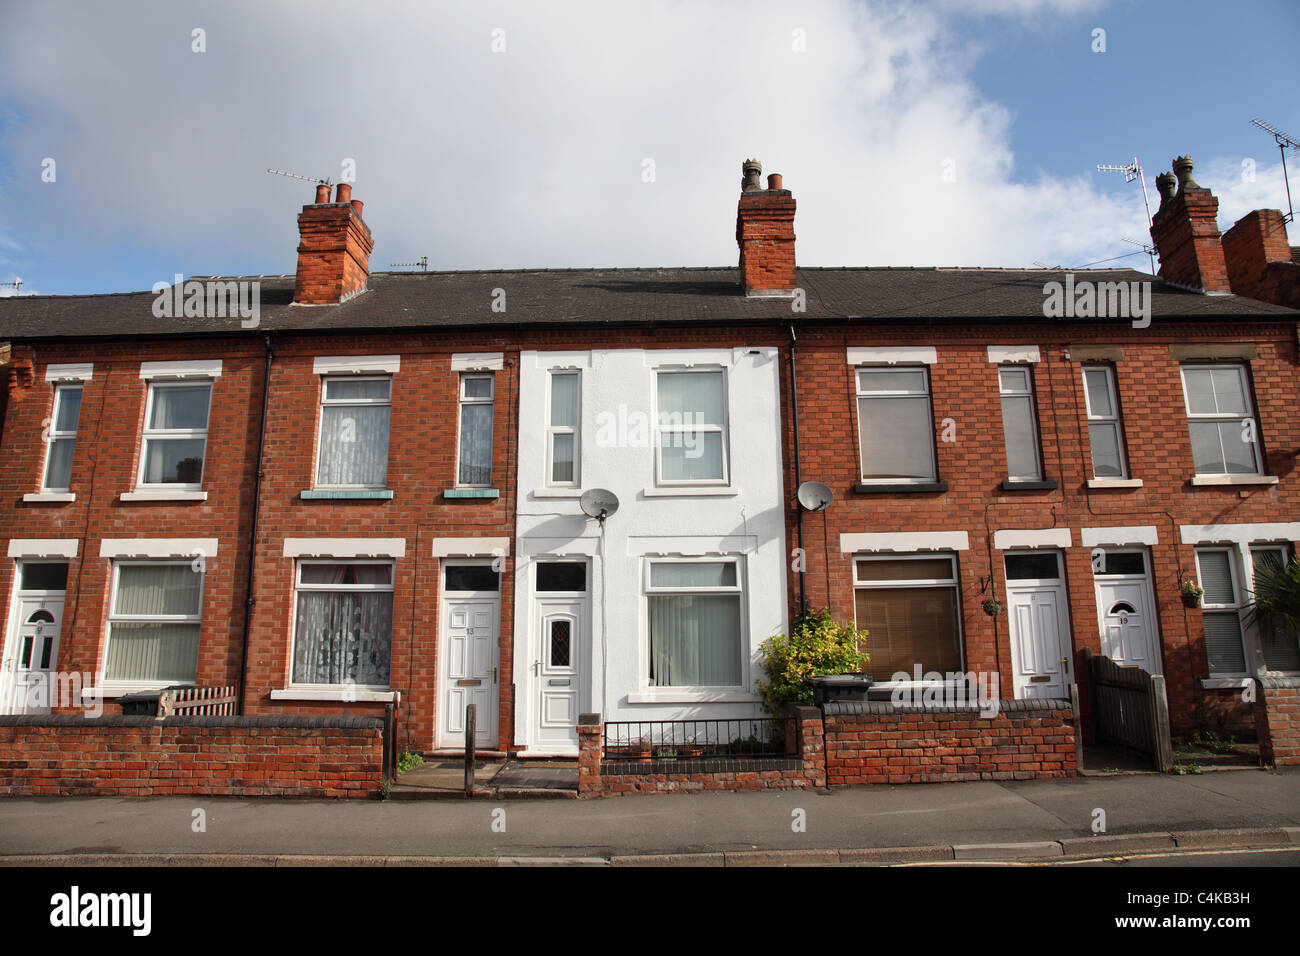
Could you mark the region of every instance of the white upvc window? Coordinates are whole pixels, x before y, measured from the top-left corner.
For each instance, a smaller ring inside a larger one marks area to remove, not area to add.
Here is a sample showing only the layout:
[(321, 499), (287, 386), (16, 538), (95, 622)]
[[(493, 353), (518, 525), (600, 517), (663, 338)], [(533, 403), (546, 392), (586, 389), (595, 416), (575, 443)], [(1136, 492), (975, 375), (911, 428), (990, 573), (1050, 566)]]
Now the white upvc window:
[[(1283, 627), (1266, 630), (1261, 626), (1257, 628), (1264, 669), (1271, 672), (1285, 672), (1294, 673), (1300, 670), (1300, 635)], [(1290, 560), (1290, 547), (1285, 544), (1259, 544), (1250, 546), (1251, 576), (1251, 589), (1255, 591), (1255, 581), (1263, 566), (1268, 564), (1278, 568), (1287, 568)]]
[(1008, 480), (1037, 481), (1043, 478), (1033, 383), (1030, 368), (1026, 365), (1001, 365), (998, 369)]
[(316, 476), (316, 488), (367, 489), (384, 488), (386, 484), (391, 411), (392, 380), (391, 376), (346, 376), (324, 376), (322, 383), (321, 411)]
[(46, 461), (43, 473), (42, 490), (53, 492), (66, 492), (70, 490), (70, 478), (83, 392), (82, 384), (56, 385), (54, 393), (53, 411), (49, 424)]
[(1252, 408), (1245, 365), (1240, 363), (1183, 365), (1181, 369), (1184, 388), (1186, 412), (1196, 475), (1229, 475), (1262, 474), (1258, 424)]
[(739, 687), (742, 682), (742, 655), (745, 642), (742, 571), (738, 558), (710, 556), (698, 559), (649, 559), (646, 563), (646, 584), (649, 684), (653, 687)]
[(297, 561), (291, 675), (291, 684), (296, 687), (331, 687), (344, 686), (378, 690), (389, 689), (393, 627), (394, 565), (392, 561), (348, 559), (304, 560)]
[(471, 488), (490, 488), (492, 478), (494, 376), (490, 374), (461, 374), (459, 386), (459, 428), (457, 486)]
[(907, 674), (911, 681), (919, 665), (922, 674), (962, 672), (961, 602), (955, 555), (939, 553), (858, 555), (854, 559), (855, 626), (870, 632), (864, 650), (870, 654), (870, 671), (878, 682), (894, 681), (894, 674)]
[(1091, 450), (1092, 476), (1099, 479), (1115, 478), (1126, 479), (1128, 475), (1114, 369), (1111, 365), (1083, 365), (1082, 372), (1085, 394), (1085, 401)]
[(1241, 612), (1244, 605), (1243, 590), (1236, 549), (1230, 548), (1197, 548), (1196, 555), (1199, 583), (1203, 590), (1202, 603), (1203, 611), (1202, 616), (1210, 677), (1243, 676), (1247, 673)]
[(925, 366), (860, 367), (856, 373), (858, 427), (861, 473), (863, 483), (918, 483), (936, 481), (934, 432), (928, 371)]
[(178, 381), (150, 381), (147, 398), (138, 481), (139, 487), (197, 490), (201, 487), (206, 453), (212, 385), (212, 380), (190, 379)]
[(662, 486), (705, 485), (728, 485), (727, 401), (725, 373), (722, 369), (658, 370), (656, 376), (656, 455), (657, 483)]
[(550, 372), (548, 378), (549, 391), (547, 441), (547, 484), (556, 487), (577, 487), (580, 483), (580, 447), (581, 381), (580, 372), (573, 370), (556, 370)]
[(108, 621), (108, 638), (105, 652), (104, 679), (107, 685), (140, 684), (159, 686), (196, 681), (204, 579), (203, 562), (187, 559), (182, 561), (145, 561), (119, 560), (114, 562), (112, 592)]

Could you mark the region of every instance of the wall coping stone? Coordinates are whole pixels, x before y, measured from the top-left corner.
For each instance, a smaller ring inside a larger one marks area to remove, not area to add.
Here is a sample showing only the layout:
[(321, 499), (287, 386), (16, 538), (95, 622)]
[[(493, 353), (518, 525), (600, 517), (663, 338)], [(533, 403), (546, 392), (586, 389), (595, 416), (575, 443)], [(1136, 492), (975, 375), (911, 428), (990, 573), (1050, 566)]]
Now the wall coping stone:
[[(990, 702), (981, 703), (924, 705), (914, 704), (895, 706), (892, 702), (876, 701), (860, 702), (836, 702), (824, 704), (822, 709), (826, 717), (859, 715), (866, 716), (889, 716), (901, 714), (971, 714), (978, 715), (983, 711), (987, 711)], [(1025, 699), (1021, 700), (1001, 700), (997, 702), (998, 714), (1009, 713), (1036, 713), (1071, 709), (1071, 701), (1062, 699)]]
[(250, 729), (257, 728), (282, 729), (383, 729), (383, 718), (374, 717), (327, 715), (242, 716), (224, 715), (173, 716), (161, 719), (148, 716), (109, 716), (94, 718), (77, 715), (0, 715), (0, 727), (35, 727), (100, 729), (117, 728), (176, 728), (180, 727)]

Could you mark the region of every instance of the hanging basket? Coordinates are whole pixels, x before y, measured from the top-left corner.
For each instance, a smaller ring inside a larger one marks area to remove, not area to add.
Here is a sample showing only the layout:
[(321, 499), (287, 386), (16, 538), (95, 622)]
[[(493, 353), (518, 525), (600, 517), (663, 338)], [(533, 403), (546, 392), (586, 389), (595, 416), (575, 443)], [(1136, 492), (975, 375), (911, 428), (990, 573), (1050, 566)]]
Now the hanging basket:
[(1184, 592), (1180, 596), (1185, 607), (1193, 609), (1200, 606), (1202, 598), (1201, 594), (1189, 593)]
[(1003, 611), (1005, 606), (1003, 602), (995, 599), (988, 599), (983, 602), (983, 609), (985, 613), (991, 617), (996, 617)]

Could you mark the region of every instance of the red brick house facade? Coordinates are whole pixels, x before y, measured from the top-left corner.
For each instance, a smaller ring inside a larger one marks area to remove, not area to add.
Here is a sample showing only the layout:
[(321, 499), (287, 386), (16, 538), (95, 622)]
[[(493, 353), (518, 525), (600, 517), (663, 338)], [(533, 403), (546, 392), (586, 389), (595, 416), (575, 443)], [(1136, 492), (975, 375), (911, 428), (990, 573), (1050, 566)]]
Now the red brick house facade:
[[(84, 699), (177, 682), (239, 686), (245, 714), (377, 713), (400, 697), (402, 745), (423, 751), (454, 746), (460, 685), (481, 687), (488, 669), (448, 679), (462, 646), (445, 591), (492, 605), (490, 747), (522, 750), (517, 675), (533, 663), (516, 639), (525, 575), (518, 572), (519, 450), (531, 434), (520, 366), (536, 353), (664, 352), (775, 355), (784, 541), (788, 581), (738, 543), (750, 661), (757, 641), (784, 628), (751, 609), (752, 591), (783, 590), (790, 613), (825, 606), (875, 633), (874, 670), (994, 673), (996, 697), (1057, 696), (1077, 675), (1083, 650), (1136, 655), (1166, 675), (1175, 732), (1190, 732), (1209, 705), (1251, 719), (1240, 690), (1256, 672), (1291, 672), (1288, 649), (1266, 648), (1242, 616), (1256, 552), (1293, 553), (1300, 514), (1296, 282), (1266, 212), (1220, 239), (1211, 196), (1191, 182), (1189, 161), (1180, 192), (1168, 189), (1153, 231), (1163, 259), (1146, 326), (1130, 316), (1047, 318), (1044, 286), (1068, 277), (1046, 270), (795, 269), (792, 195), (776, 177), (763, 190), (748, 163), (737, 223), (741, 270), (568, 270), (370, 275), (371, 233), (348, 189), (303, 207), (297, 276), (259, 279), (262, 309), (254, 327), (229, 316), (158, 317), (154, 295), (13, 298), (0, 302), (0, 338), (11, 343), (0, 481), (5, 660), (11, 671), (40, 669), (85, 674)], [(343, 612), (365, 622), (359, 646), (312, 643)], [(795, 493), (806, 480), (827, 484), (835, 500), (819, 513), (799, 508)], [(56, 645), (24, 628), (44, 602), (58, 604)], [(1079, 271), (1069, 282), (1140, 283), (1139, 272)], [(1184, 607), (1181, 582), (1207, 583), (1206, 608)], [(201, 570), (201, 586), (165, 577), (188, 564)], [(758, 712), (744, 687), (728, 705), (736, 712)], [(1246, 450), (1222, 444), (1243, 421)], [(1010, 607), (993, 617), (981, 605), (994, 597)], [(6, 710), (16, 708), (15, 677), (8, 677)], [(81, 702), (63, 699), (48, 706), (73, 713)], [(1208, 393), (1216, 409), (1188, 411)], [(605, 601), (647, 600), (610, 591)]]

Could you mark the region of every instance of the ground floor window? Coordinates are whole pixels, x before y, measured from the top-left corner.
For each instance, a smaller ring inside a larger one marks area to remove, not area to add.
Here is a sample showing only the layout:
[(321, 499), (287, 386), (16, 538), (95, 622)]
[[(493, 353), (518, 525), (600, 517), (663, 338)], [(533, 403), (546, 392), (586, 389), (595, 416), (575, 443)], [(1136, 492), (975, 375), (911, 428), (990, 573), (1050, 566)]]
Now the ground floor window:
[(105, 681), (191, 683), (196, 679), (202, 602), (203, 575), (197, 562), (186, 560), (179, 562), (120, 562), (115, 566), (105, 670)]
[[(1300, 637), (1295, 630), (1280, 625), (1267, 629), (1260, 627), (1261, 650), (1266, 670), (1271, 671), (1300, 671)], [(1287, 568), (1290, 560), (1289, 549), (1285, 544), (1255, 545), (1251, 549), (1251, 556), (1253, 575), (1256, 580), (1256, 591), (1261, 590), (1257, 580), (1264, 569), (1275, 572)]]
[(897, 672), (912, 674), (918, 664), (923, 674), (930, 672), (948, 673), (961, 671), (960, 605), (954, 556), (928, 554), (909, 556), (859, 557), (854, 560), (855, 615), (857, 627), (869, 631), (864, 649), (871, 657), (866, 669), (877, 681), (887, 681)]
[(389, 562), (347, 562), (301, 561), (297, 568), (297, 577), (292, 680), (294, 684), (347, 685), (382, 688), (389, 687), (392, 637), (393, 597), (393, 564)]
[(743, 640), (742, 590), (737, 559), (697, 561), (679, 560), (648, 561), (647, 586), (650, 685), (655, 686), (738, 686), (741, 682), (741, 663)]

